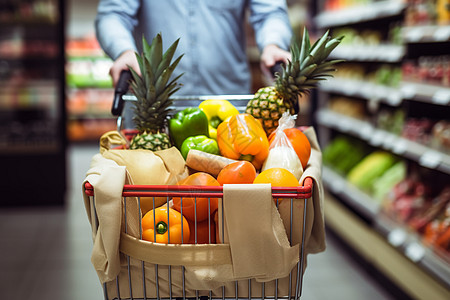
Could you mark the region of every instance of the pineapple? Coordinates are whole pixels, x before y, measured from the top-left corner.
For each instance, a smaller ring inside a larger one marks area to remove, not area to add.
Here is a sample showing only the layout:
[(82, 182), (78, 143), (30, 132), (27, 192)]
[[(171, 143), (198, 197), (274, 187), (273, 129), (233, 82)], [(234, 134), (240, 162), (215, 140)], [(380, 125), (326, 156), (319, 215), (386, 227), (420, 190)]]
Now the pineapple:
[(133, 121), (139, 133), (133, 138), (130, 145), (130, 149), (146, 149), (154, 151), (166, 149), (171, 147), (169, 136), (164, 133), (172, 103), (170, 96), (177, 91), (181, 86), (176, 82), (181, 76), (181, 74), (169, 82), (170, 77), (181, 59), (183, 55), (179, 56), (172, 64), (171, 62), (179, 41), (177, 39), (163, 54), (162, 42), (162, 38), (159, 33), (149, 45), (143, 36), (143, 55), (135, 54), (141, 71), (141, 76), (132, 68), (130, 68), (132, 76), (130, 83), (133, 94), (137, 97), (137, 101), (135, 104)]
[(333, 67), (339, 60), (326, 61), (331, 51), (341, 42), (342, 37), (331, 39), (328, 31), (314, 44), (311, 46), (308, 33), (305, 27), (301, 44), (293, 43), (291, 50), (292, 60), (282, 67), (282, 74), (276, 73), (275, 85), (259, 89), (248, 103), (246, 109), (246, 113), (250, 114), (261, 121), (265, 131), (268, 135), (276, 129), (278, 125), (278, 121), (284, 112), (295, 114), (298, 109), (298, 97), (311, 89), (316, 87), (318, 82), (329, 77), (331, 72), (336, 71)]

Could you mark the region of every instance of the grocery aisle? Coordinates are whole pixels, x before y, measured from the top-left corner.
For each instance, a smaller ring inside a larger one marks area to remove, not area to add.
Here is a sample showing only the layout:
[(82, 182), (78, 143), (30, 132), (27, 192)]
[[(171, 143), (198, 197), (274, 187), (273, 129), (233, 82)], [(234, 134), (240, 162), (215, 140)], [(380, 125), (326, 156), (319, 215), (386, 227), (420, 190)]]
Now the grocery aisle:
[[(81, 183), (88, 168), (91, 157), (97, 152), (97, 146), (70, 146), (68, 150), (69, 186), (67, 204), (65, 208), (0, 209), (0, 289), (3, 299), (15, 300), (40, 299), (50, 300), (57, 299), (71, 300), (86, 299), (102, 299), (102, 290), (95, 272), (90, 262), (90, 256), (92, 245), (90, 230), (81, 197)], [(334, 240), (328, 237), (328, 249), (323, 253), (309, 256), (308, 267), (304, 279), (303, 299), (309, 300), (338, 299), (354, 300), (365, 299), (393, 299), (377, 283), (373, 281), (366, 271), (356, 264)]]

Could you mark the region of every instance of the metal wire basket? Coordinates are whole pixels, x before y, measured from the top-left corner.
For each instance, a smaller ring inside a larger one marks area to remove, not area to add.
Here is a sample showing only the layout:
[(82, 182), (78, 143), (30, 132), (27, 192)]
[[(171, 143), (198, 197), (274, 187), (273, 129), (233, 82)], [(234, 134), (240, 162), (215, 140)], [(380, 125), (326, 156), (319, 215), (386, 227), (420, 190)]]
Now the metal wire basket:
[[(290, 188), (282, 187), (272, 187), (272, 195), (278, 208), (281, 201), (290, 209), (285, 221), (286, 233), (291, 241), (295, 231), (301, 231), (299, 260), (296, 267), (292, 269), (288, 277), (267, 282), (258, 282), (253, 279), (235, 281), (211, 290), (189, 290), (189, 280), (186, 276), (186, 268), (182, 265), (166, 265), (149, 263), (146, 257), (133, 257), (126, 253), (126, 240), (121, 239), (120, 251), (126, 259), (126, 263), (122, 264), (120, 273), (115, 280), (103, 284), (104, 294), (105, 299), (244, 299), (300, 299), (301, 295), (305, 255), (304, 242), (307, 199), (312, 198), (312, 179), (307, 177), (304, 181), (302, 186)], [(124, 235), (126, 236), (130, 216), (127, 212), (127, 201), (137, 199), (139, 207), (142, 197), (165, 197), (168, 206), (174, 197), (184, 198), (189, 197), (196, 199), (201, 198), (208, 198), (208, 208), (213, 198), (223, 199), (223, 186), (190, 186), (168, 185), (125, 185), (122, 192), (124, 213)], [(94, 209), (96, 224), (92, 224), (95, 230), (98, 226), (98, 218), (95, 203), (95, 190), (88, 181), (85, 185), (85, 192), (88, 196)], [(197, 238), (197, 221), (193, 230), (195, 238), (190, 248), (195, 253), (196, 247), (207, 247), (209, 244), (199, 244)], [(218, 244), (225, 239), (222, 226), (222, 230), (216, 230)], [(136, 217), (139, 221), (139, 236), (138, 240), (142, 240), (141, 211)], [(299, 206), (303, 207), (299, 217), (294, 207)], [(210, 216), (208, 222), (219, 222)], [(212, 239), (212, 231), (208, 230), (210, 242)], [(215, 228), (220, 228), (217, 223)], [(223, 216), (217, 220), (223, 220)]]

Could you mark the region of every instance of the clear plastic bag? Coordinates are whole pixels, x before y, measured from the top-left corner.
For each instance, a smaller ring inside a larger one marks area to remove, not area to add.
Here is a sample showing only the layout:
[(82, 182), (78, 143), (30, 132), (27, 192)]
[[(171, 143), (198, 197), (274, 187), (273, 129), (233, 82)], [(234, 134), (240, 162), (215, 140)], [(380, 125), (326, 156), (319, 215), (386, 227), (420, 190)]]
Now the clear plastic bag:
[(285, 112), (280, 119), (278, 127), (273, 134), (274, 136), (270, 138), (271, 142), (269, 149), (269, 154), (263, 165), (261, 171), (272, 168), (277, 167), (286, 169), (292, 173), (299, 180), (304, 171), (300, 160), (292, 144), (284, 132), (285, 129), (295, 127), (295, 121), (298, 115), (291, 115), (287, 112)]

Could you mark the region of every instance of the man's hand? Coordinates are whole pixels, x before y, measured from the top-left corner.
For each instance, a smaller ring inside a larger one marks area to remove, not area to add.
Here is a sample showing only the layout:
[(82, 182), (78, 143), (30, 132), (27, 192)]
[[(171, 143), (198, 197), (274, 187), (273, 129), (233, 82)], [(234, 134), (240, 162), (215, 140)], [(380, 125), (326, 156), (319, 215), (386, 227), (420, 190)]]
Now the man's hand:
[(115, 87), (119, 79), (121, 71), (124, 70), (128, 70), (130, 65), (140, 76), (140, 70), (135, 54), (136, 53), (132, 50), (126, 50), (115, 60), (109, 72), (109, 73), (113, 80), (113, 84)]
[(264, 48), (260, 58), (262, 71), (266, 76), (273, 77), (273, 74), (271, 74), (270, 69), (272, 67), (278, 62), (280, 61), (286, 63), (287, 63), (287, 61), (291, 59), (291, 53), (280, 48), (277, 45), (273, 44), (269, 44)]

